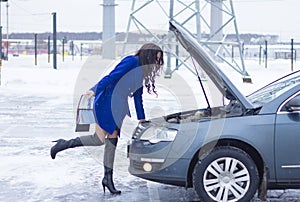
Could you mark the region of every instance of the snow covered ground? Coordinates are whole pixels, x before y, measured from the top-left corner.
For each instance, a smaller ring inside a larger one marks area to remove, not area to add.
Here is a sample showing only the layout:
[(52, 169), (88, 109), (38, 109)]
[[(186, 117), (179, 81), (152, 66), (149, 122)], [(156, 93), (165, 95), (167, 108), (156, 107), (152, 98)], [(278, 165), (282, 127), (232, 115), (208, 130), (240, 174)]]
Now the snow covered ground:
[[(197, 196), (193, 190), (150, 182), (132, 176), (127, 172), (128, 160), (126, 156), (126, 144), (136, 123), (134, 111), (132, 109), (132, 118), (126, 118), (117, 150), (114, 175), (116, 187), (122, 190), (121, 196), (113, 196), (108, 193), (103, 194), (102, 187), (100, 183), (103, 175), (102, 160), (103, 148), (82, 148), (70, 149), (58, 154), (55, 160), (51, 159), (49, 153), (53, 140), (60, 138), (72, 138), (78, 135), (74, 132), (75, 124), (75, 108), (79, 95), (83, 93), (97, 81), (103, 73), (108, 71), (107, 64), (113, 64), (113, 61), (101, 61), (100, 57), (84, 57), (81, 61), (80, 57), (65, 57), (64, 63), (58, 56), (58, 69), (54, 70), (51, 63), (47, 63), (47, 56), (38, 56), (38, 65), (34, 66), (34, 56), (22, 56), (16, 57), (9, 56), (9, 61), (4, 61), (1, 71), (0, 104), (0, 201), (151, 201), (197, 201)], [(175, 83), (173, 78), (167, 81), (162, 77), (158, 83), (159, 97), (145, 95), (145, 110), (148, 118), (159, 116), (174, 112), (190, 107), (185, 105), (186, 98), (180, 98), (178, 94), (181, 88), (187, 87), (186, 96), (190, 96), (189, 100), (196, 101), (200, 105), (204, 103), (196, 78), (186, 68), (182, 68), (173, 76), (178, 79)], [(247, 70), (251, 77), (253, 84), (246, 84), (242, 82), (241, 76), (231, 69), (226, 70), (226, 73), (244, 94), (248, 94), (274, 79), (291, 72), (290, 61), (286, 60), (279, 60), (269, 61), (268, 69), (254, 60), (245, 61)], [(277, 191), (268, 191), (268, 201), (300, 201), (300, 190), (279, 190)], [(296, 63), (293, 70), (299, 70), (300, 65)]]

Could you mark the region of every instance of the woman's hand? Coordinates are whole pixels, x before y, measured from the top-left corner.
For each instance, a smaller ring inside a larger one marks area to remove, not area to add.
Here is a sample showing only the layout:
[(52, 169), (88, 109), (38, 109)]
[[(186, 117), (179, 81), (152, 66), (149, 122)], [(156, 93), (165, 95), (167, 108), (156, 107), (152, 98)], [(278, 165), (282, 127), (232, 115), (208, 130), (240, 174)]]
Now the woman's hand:
[(88, 98), (89, 99), (94, 96), (95, 96), (95, 94), (92, 90), (88, 90), (86, 93), (86, 94)]
[(139, 123), (147, 122), (146, 121), (144, 118), (143, 120), (139, 120)]
[(139, 124), (137, 124), (143, 127), (148, 127), (150, 123), (150, 121), (146, 120), (139, 120)]

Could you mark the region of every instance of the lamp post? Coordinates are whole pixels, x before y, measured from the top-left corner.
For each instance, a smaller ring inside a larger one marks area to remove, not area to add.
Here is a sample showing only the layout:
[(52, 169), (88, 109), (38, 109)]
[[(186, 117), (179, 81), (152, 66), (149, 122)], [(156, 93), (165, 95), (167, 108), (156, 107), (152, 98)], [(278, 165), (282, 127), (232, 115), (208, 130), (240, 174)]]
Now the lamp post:
[(7, 1), (6, 6), (6, 59), (8, 62), (8, 51), (9, 41), (8, 43), (9, 36), (9, 32), (8, 17), (8, 11), (9, 5)]
[(0, 86), (1, 84), (1, 75), (2, 61), (2, 32), (1, 17), (1, 2), (6, 2), (9, 0), (0, 0), (0, 47), (1, 45), (0, 52)]
[(293, 73), (294, 67), (294, 62), (293, 64), (294, 60), (294, 39), (291, 39), (291, 70)]
[(57, 69), (57, 38), (56, 23), (56, 13), (54, 13), (56, 12), (52, 13), (53, 17), (53, 68), (56, 69)]

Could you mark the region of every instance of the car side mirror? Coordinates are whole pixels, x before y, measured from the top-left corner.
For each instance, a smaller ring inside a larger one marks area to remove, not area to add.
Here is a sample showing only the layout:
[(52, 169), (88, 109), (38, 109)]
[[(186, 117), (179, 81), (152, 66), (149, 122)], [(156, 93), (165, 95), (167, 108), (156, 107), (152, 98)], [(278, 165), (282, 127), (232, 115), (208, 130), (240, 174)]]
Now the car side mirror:
[(286, 109), (288, 112), (299, 111), (300, 111), (300, 96), (298, 96), (289, 101), (286, 105)]

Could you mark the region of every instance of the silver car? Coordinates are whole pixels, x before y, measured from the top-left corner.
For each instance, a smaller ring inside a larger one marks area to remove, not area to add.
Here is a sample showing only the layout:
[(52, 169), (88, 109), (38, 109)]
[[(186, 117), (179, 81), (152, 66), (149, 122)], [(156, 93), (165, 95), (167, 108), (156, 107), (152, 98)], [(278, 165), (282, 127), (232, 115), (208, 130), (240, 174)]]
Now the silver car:
[[(225, 75), (192, 35), (185, 29), (175, 22), (171, 20), (170, 27), (181, 44), (195, 61), (197, 68), (201, 67), (208, 77), (220, 92), (227, 102), (218, 106), (211, 107), (207, 98), (207, 108), (199, 109), (172, 114), (157, 118), (137, 126), (128, 145), (128, 156), (130, 161), (129, 170), (131, 174), (148, 180), (190, 188), (193, 187), (197, 193), (201, 201), (250, 201), (256, 192), (260, 194), (269, 189), (300, 188), (300, 157), (299, 153), (300, 143), (300, 72), (295, 72), (273, 82), (248, 96), (244, 96)], [(206, 96), (205, 88), (203, 88), (204, 94)]]

